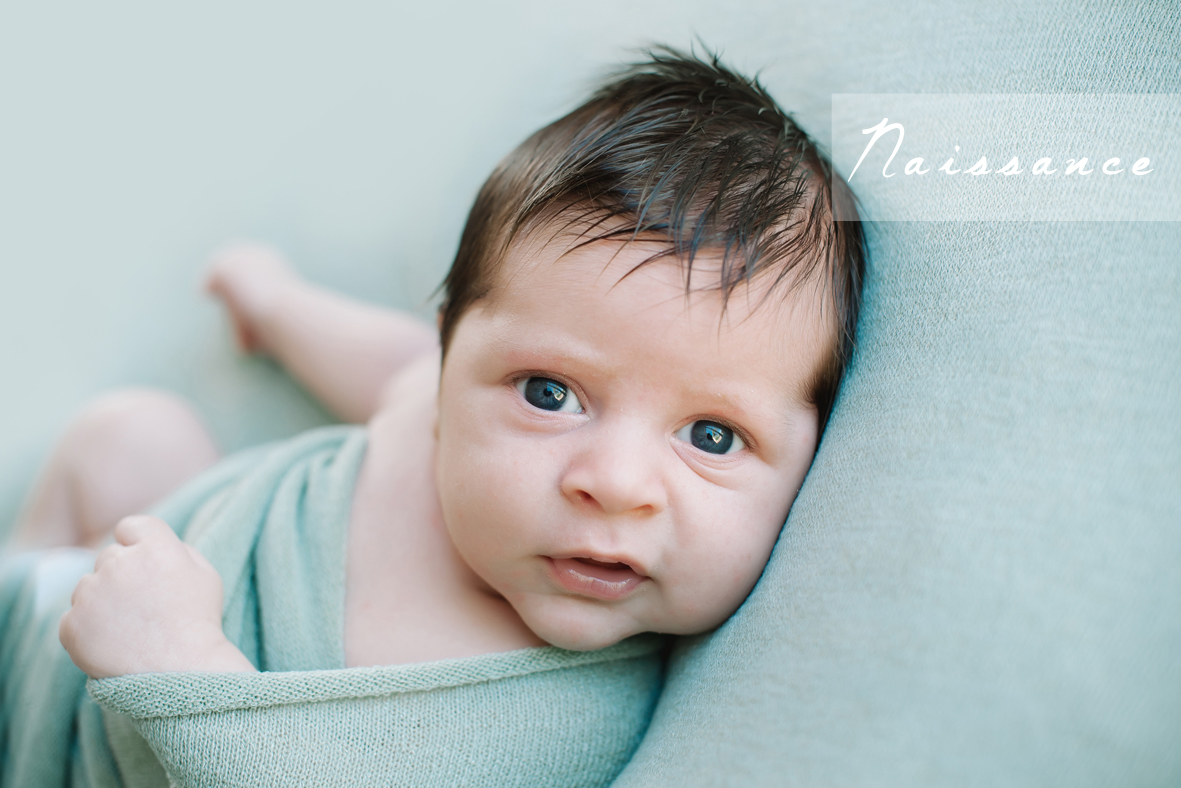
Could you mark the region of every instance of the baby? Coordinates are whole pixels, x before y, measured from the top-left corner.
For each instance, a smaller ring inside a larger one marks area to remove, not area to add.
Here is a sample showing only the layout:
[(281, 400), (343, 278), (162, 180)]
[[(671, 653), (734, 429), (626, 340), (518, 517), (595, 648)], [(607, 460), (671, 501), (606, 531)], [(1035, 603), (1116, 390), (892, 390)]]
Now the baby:
[[(277, 254), (261, 247), (234, 247), (215, 257), (207, 286), (229, 309), (243, 347), (273, 356), (342, 419), (367, 423), (367, 445), (352, 493), (345, 551), (344, 653), (347, 667), (422, 662), (550, 644), (572, 650), (602, 649), (638, 633), (692, 634), (714, 629), (737, 609), (757, 581), (812, 459), (852, 346), (864, 265), (863, 235), (857, 222), (833, 221), (834, 206), (851, 218), (851, 196), (812, 143), (758, 86), (713, 62), (661, 49), (604, 85), (587, 103), (530, 137), (498, 166), (477, 196), (446, 282), (437, 332), (403, 315), (352, 302), (301, 281)], [(73, 607), (61, 620), (60, 638), (75, 663), (92, 678), (171, 671), (253, 671), (257, 666), (223, 633), (222, 578), (160, 518), (126, 516), (74, 592)], [(109, 402), (60, 446), (28, 510), (22, 537), (29, 543), (96, 543), (115, 519), (144, 508), (214, 461), (212, 443), (183, 405), (142, 392)], [(129, 451), (125, 436), (136, 429), (156, 437), (158, 449)]]

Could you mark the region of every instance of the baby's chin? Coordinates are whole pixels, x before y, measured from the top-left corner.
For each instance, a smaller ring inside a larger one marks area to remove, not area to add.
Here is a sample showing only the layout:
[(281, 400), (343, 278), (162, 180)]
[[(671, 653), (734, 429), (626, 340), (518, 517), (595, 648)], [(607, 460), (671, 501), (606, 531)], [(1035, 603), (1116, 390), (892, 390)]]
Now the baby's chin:
[(553, 646), (573, 651), (590, 651), (609, 647), (631, 636), (653, 630), (644, 626), (622, 610), (572, 596), (540, 598), (527, 598), (514, 605), (525, 624), (540, 638)]

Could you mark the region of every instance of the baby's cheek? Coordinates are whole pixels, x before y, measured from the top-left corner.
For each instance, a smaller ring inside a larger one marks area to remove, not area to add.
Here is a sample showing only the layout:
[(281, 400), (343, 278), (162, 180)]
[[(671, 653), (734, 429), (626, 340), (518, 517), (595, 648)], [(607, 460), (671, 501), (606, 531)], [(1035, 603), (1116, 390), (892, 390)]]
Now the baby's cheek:
[(675, 582), (666, 591), (683, 634), (697, 633), (716, 627), (737, 610), (760, 576), (770, 549), (761, 539), (753, 543), (742, 536), (731, 534), (728, 538), (720, 539), (707, 550), (697, 553), (683, 563)]
[(500, 586), (504, 562), (519, 546), (514, 527), (517, 503), (523, 496), (513, 484), (515, 477), (510, 466), (476, 447), (469, 447), (466, 451), (450, 459), (457, 460), (441, 466), (439, 484), (440, 498), (444, 519), (453, 544), (470, 568), (493, 587)]

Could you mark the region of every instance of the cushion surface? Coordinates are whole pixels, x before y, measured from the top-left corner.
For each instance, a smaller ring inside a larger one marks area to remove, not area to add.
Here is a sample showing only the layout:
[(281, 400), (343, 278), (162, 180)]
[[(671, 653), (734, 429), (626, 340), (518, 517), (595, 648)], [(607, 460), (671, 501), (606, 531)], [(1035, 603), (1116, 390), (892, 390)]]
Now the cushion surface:
[[(856, 357), (824, 442), (764, 575), (743, 609), (716, 634), (682, 644), (651, 730), (617, 786), (664, 784), (801, 785), (1174, 785), (1181, 781), (1181, 526), (1181, 224), (1161, 222), (883, 222), (871, 228), (872, 262)], [(850, 20), (838, 31), (820, 29), (818, 39), (849, 54), (822, 79), (833, 92), (1181, 93), (1178, 14), (1161, 8), (1081, 9), (1072, 3), (1002, 3), (988, 7), (873, 9), (871, 3), (847, 2), (825, 12)], [(1163, 168), (1178, 142), (1176, 114), (1149, 131)], [(805, 24), (781, 34), (802, 61), (817, 53)], [(877, 180), (854, 183), (872, 216)]]

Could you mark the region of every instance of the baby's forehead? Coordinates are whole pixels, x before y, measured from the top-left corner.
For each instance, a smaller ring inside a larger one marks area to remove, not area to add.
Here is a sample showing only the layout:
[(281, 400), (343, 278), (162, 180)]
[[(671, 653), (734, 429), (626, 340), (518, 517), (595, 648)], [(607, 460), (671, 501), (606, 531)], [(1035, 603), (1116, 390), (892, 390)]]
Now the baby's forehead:
[[(727, 260), (724, 249), (700, 248), (691, 256), (679, 254), (670, 240), (658, 234), (597, 238), (583, 228), (562, 225), (544, 227), (515, 242), (503, 257), (489, 294), (494, 297), (514, 290), (524, 298), (545, 297), (544, 290), (527, 286), (539, 278), (555, 283), (566, 282), (573, 290), (591, 293), (616, 290), (625, 280), (642, 279), (652, 306), (678, 299), (690, 310), (709, 303), (718, 307), (719, 331), (747, 321), (760, 312), (769, 312), (779, 320), (802, 319), (815, 325), (823, 335), (835, 331), (832, 293), (827, 282), (813, 266), (768, 266), (752, 278), (728, 285), (724, 284), (736, 262)], [(765, 330), (776, 331), (773, 319)]]
[[(786, 386), (806, 388), (835, 349), (837, 333), (830, 296), (820, 280), (776, 281), (768, 273), (723, 292), (719, 284), (723, 265), (722, 253), (705, 250), (691, 263), (670, 253), (671, 244), (655, 238), (592, 240), (541, 234), (511, 249), (487, 301), (491, 312), (512, 323), (530, 316), (532, 326), (550, 324), (577, 333), (581, 351), (593, 356), (597, 340), (617, 354), (622, 346), (640, 360), (665, 348), (686, 353), (687, 363), (692, 363), (692, 348), (699, 348), (704, 374), (705, 360), (722, 356), (722, 362), (741, 366), (747, 380), (785, 378), (784, 363), (791, 369)], [(525, 338), (541, 342), (541, 336)]]

